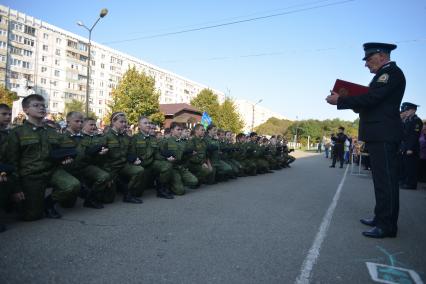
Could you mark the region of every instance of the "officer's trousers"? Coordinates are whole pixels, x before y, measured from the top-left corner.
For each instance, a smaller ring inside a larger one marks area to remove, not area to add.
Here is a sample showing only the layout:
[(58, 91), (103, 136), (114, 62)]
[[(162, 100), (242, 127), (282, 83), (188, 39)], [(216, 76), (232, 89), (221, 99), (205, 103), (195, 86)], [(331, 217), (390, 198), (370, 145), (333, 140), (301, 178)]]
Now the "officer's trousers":
[(367, 142), (366, 145), (369, 151), (375, 194), (376, 203), (374, 213), (377, 226), (388, 233), (396, 233), (399, 210), (399, 194), (398, 171), (399, 167), (398, 156), (399, 144), (396, 142)]
[(410, 155), (404, 154), (402, 157), (403, 164), (402, 165), (402, 183), (409, 187), (414, 189), (417, 188), (418, 168), (418, 159), (419, 161), (418, 153), (414, 153)]

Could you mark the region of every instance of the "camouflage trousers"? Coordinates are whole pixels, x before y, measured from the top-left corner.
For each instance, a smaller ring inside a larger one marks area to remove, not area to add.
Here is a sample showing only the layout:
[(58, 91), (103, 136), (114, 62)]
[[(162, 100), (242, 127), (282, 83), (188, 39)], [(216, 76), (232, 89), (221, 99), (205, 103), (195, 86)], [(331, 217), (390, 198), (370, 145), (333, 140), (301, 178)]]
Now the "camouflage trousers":
[(192, 174), (188, 169), (181, 165), (177, 166), (174, 166), (172, 171), (172, 175), (171, 190), (174, 194), (178, 195), (182, 195), (185, 194), (185, 186), (187, 186), (194, 187), (198, 185), (198, 181), (197, 177)]

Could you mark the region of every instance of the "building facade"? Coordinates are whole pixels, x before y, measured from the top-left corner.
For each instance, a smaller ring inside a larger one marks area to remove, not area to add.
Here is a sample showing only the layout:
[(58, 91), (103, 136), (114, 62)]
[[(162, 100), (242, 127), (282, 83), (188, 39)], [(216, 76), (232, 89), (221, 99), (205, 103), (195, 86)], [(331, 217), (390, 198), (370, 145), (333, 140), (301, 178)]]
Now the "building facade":
[[(107, 112), (111, 97), (112, 90), (116, 87), (122, 75), (130, 68), (135, 67), (138, 71), (142, 71), (155, 79), (157, 89), (160, 93), (160, 104), (175, 103), (187, 103), (203, 89), (208, 87), (118, 51), (92, 41), (91, 52), (91, 62), (88, 62), (88, 39), (69, 32), (10, 8), (0, 5), (0, 83), (12, 90), (19, 90), (25, 85), (46, 98), (49, 113), (63, 113), (66, 102), (73, 99), (85, 101), (86, 93), (87, 67), (90, 63), (90, 91), (89, 108), (99, 117), (103, 117)], [(211, 90), (218, 95), (220, 101), (224, 100), (224, 93), (213, 89)]]
[(267, 121), (269, 118), (274, 117), (280, 119), (286, 119), (285, 117), (266, 108), (258, 104), (256, 106), (254, 102), (242, 99), (236, 99), (235, 103), (243, 121), (245, 125), (243, 130), (247, 133), (251, 131), (253, 126), (253, 128)]

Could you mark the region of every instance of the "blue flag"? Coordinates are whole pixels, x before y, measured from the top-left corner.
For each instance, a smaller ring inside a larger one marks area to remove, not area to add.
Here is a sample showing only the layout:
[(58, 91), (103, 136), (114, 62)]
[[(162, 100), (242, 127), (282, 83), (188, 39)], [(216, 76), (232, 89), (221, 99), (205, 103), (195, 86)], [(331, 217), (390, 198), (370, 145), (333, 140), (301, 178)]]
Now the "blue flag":
[(205, 129), (212, 123), (212, 119), (211, 118), (207, 113), (208, 112), (203, 112), (202, 118), (201, 119), (201, 123), (204, 127)]

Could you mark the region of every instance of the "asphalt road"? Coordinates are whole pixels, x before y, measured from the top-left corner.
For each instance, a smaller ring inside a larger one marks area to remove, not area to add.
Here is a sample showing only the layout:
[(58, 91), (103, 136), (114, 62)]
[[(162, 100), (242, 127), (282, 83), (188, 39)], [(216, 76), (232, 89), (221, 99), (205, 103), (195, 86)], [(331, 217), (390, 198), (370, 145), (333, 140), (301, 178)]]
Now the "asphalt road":
[[(305, 269), (304, 265), (326, 215), (344, 175), (345, 169), (329, 169), (329, 161), (319, 155), (298, 153), (299, 158), (291, 168), (260, 176), (243, 178), (211, 186), (205, 186), (173, 200), (157, 199), (152, 191), (146, 194), (142, 205), (125, 204), (121, 202), (114, 203), (101, 210), (83, 208), (80, 204), (72, 210), (60, 209), (65, 216), (59, 220), (44, 220), (26, 223), (12, 221), (10, 216), (0, 216), (0, 221), (8, 223), (9, 230), (0, 235), (0, 283), (295, 283)], [(366, 227), (359, 223), (359, 218), (371, 216), (374, 200), (372, 181), (369, 176), (353, 176), (348, 170), (327, 229), (321, 233), (323, 238), (311, 267), (306, 283), (373, 283), (366, 267), (366, 262), (389, 264), (414, 270), (426, 281), (426, 190), (401, 191), (401, 202), (398, 238), (378, 240), (364, 238), (361, 233)]]

